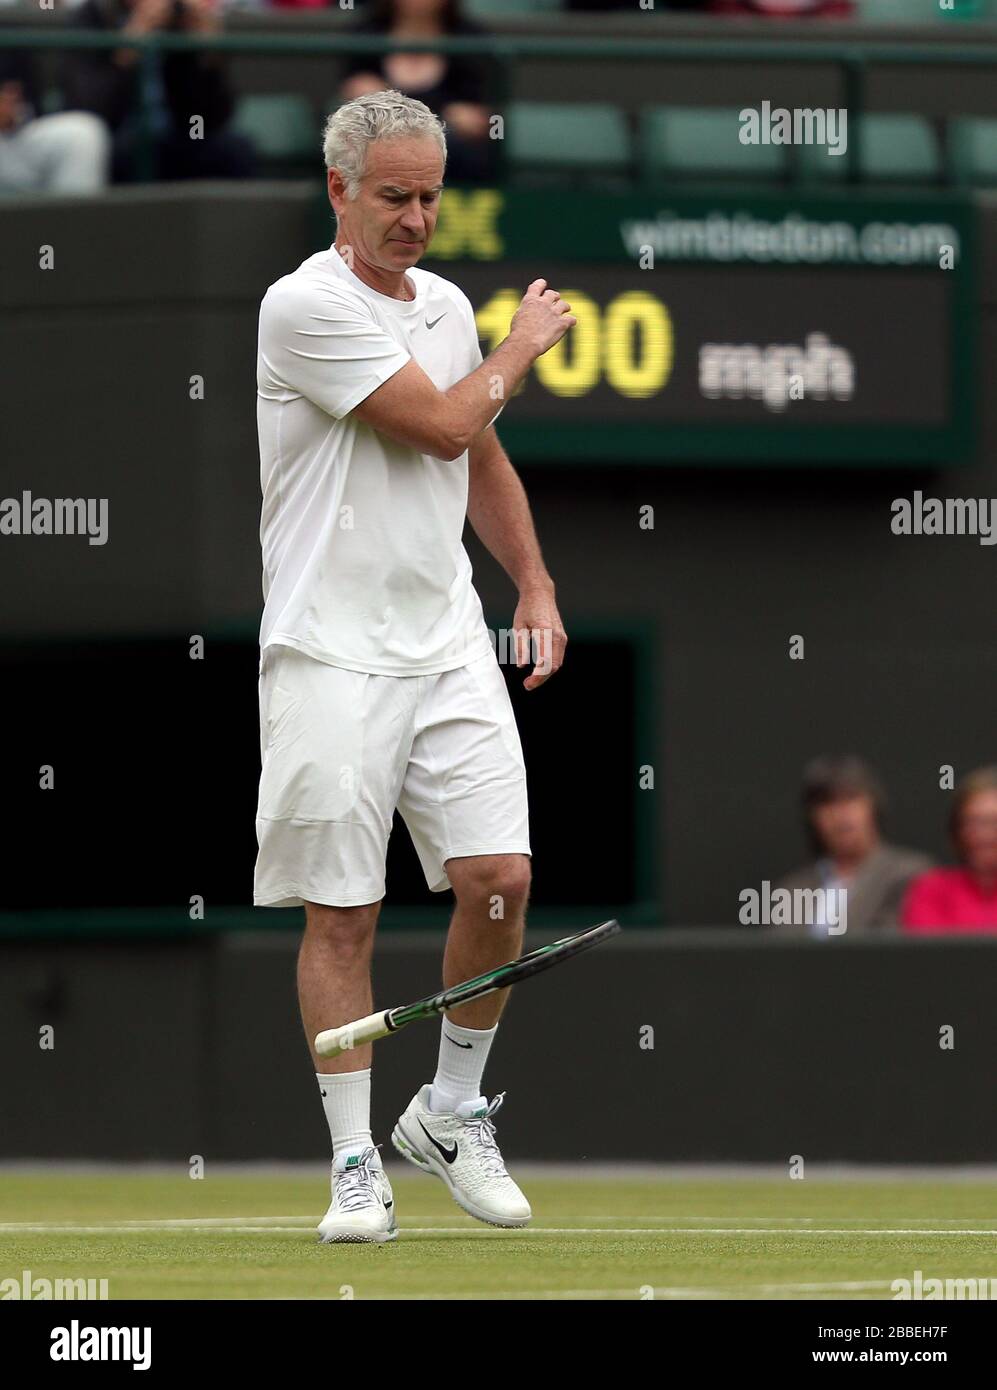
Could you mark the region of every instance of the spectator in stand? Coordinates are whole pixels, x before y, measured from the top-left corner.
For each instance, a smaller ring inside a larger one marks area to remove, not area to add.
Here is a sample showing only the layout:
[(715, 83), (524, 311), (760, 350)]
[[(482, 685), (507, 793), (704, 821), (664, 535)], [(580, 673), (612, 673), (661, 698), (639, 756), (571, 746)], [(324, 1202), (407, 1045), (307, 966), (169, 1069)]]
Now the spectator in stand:
[[(450, 182), (490, 182), (496, 177), (496, 144), (489, 136), (491, 77), (489, 63), (476, 59), (428, 53), (404, 53), (380, 54), (353, 54), (347, 58), (340, 94), (343, 103), (365, 93), (392, 88), (421, 101), (447, 124), (447, 175)], [(376, 34), (397, 39), (427, 39), (450, 36), (481, 36), (487, 31), (462, 17), (458, 0), (375, 0), (354, 32)]]
[[(140, 147), (139, 98), (144, 95), (151, 122), (157, 176), (166, 179), (252, 177), (256, 157), (250, 141), (228, 127), (235, 103), (218, 55), (195, 52), (167, 52), (156, 56), (152, 70), (143, 69), (140, 50), (127, 44), (128, 37), (163, 32), (210, 35), (220, 32), (222, 22), (213, 0), (85, 0), (73, 13), (73, 24), (97, 30), (120, 30), (123, 42), (119, 49), (74, 50), (63, 60), (62, 85), (67, 104), (96, 113), (110, 126), (113, 140), (112, 175), (115, 181), (132, 181), (138, 176)], [(191, 123), (194, 116), (203, 119), (203, 132)]]
[(105, 125), (94, 115), (81, 111), (41, 114), (40, 97), (31, 60), (22, 50), (0, 51), (0, 193), (39, 192), (84, 195), (98, 193), (107, 183), (111, 143)]
[(931, 862), (924, 854), (887, 844), (881, 836), (886, 796), (871, 769), (858, 756), (818, 757), (804, 771), (803, 806), (806, 827), (816, 854), (813, 862), (781, 879), (775, 887), (793, 890), (834, 889), (847, 891), (847, 931), (850, 936), (872, 930), (896, 927), (904, 893), (914, 877), (929, 867)]
[(903, 905), (902, 922), (906, 930), (912, 932), (997, 932), (997, 765), (972, 772), (958, 785), (953, 795), (949, 829), (961, 866), (937, 868), (919, 877), (911, 886)]

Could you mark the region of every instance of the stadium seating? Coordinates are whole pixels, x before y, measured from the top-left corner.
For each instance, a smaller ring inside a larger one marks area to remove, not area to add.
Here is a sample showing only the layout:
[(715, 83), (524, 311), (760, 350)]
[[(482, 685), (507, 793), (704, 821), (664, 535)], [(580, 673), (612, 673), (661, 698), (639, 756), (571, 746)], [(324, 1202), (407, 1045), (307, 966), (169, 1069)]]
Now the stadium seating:
[(952, 0), (953, 9), (943, 10), (938, 0), (860, 0), (860, 18), (865, 21), (898, 24), (907, 24), (936, 21), (940, 19), (955, 20), (966, 18), (978, 19), (993, 16), (995, 12), (994, 0)]
[[(860, 169), (863, 181), (912, 183), (937, 182), (942, 176), (942, 157), (938, 136), (930, 121), (923, 116), (902, 114), (870, 114), (862, 119)], [(847, 175), (847, 158), (830, 155), (826, 147), (805, 144), (798, 149), (800, 173), (805, 180), (843, 180)]]
[(247, 95), (241, 97), (237, 106), (233, 127), (253, 141), (267, 173), (296, 172), (300, 169), (313, 170), (319, 146), (318, 124), (310, 103), (297, 93)]
[[(850, 162), (819, 145), (745, 145), (739, 141), (739, 108), (651, 107), (642, 112), (634, 156), (626, 114), (610, 105), (515, 102), (510, 105), (507, 153), (513, 175), (536, 170), (628, 174), (635, 171), (646, 182), (715, 179), (822, 182), (846, 180)], [(929, 184), (943, 181), (946, 166), (941, 132), (928, 118), (915, 114), (873, 113), (862, 117), (860, 175), (862, 182)], [(962, 185), (987, 186), (997, 183), (997, 119), (953, 119), (951, 143), (952, 174)]]
[(562, 10), (562, 0), (465, 0), (461, 10), (467, 18), (484, 21), (504, 18), (509, 15), (514, 16), (551, 13)]
[(631, 137), (625, 114), (613, 105), (600, 103), (552, 103), (517, 101), (510, 103), (507, 124), (507, 154), (511, 172), (563, 170), (621, 174), (631, 171), (633, 162)]
[(950, 136), (950, 156), (952, 169), (957, 182), (964, 185), (989, 186), (997, 185), (997, 119), (963, 118), (953, 121)]
[[(511, 175), (537, 174), (638, 175), (648, 182), (694, 179), (844, 181), (848, 172), (848, 160), (817, 145), (790, 146), (740, 143), (739, 108), (651, 107), (642, 112), (635, 143), (625, 112), (609, 104), (513, 101), (508, 108), (506, 151)], [(940, 135), (930, 120), (920, 115), (875, 113), (863, 117), (860, 175), (865, 182), (932, 183), (943, 179), (944, 162)], [(297, 173), (313, 167), (319, 140), (319, 123), (309, 101), (298, 94), (244, 95), (238, 104), (234, 126), (254, 140), (267, 173)], [(952, 172), (960, 184), (989, 186), (997, 182), (997, 119), (953, 119), (951, 144)]]
[[(845, 156), (830, 155), (826, 146), (743, 145), (739, 139), (739, 113), (737, 108), (656, 107), (646, 110), (641, 121), (640, 160), (642, 174), (650, 181), (704, 177), (778, 180), (795, 174), (806, 180), (845, 179), (849, 167)], [(904, 182), (932, 182), (941, 178), (942, 162), (937, 134), (928, 119), (915, 115), (871, 114), (862, 123), (861, 177), (867, 181)], [(977, 162), (984, 159), (981, 142), (988, 137), (978, 133), (964, 157), (968, 167), (973, 150), (980, 146)]]
[(775, 145), (744, 145), (739, 140), (740, 122), (738, 108), (653, 107), (644, 111), (640, 126), (640, 170), (647, 180), (656, 182), (665, 177), (673, 178), (714, 176), (718, 177), (779, 179), (785, 177), (788, 167), (786, 147)]

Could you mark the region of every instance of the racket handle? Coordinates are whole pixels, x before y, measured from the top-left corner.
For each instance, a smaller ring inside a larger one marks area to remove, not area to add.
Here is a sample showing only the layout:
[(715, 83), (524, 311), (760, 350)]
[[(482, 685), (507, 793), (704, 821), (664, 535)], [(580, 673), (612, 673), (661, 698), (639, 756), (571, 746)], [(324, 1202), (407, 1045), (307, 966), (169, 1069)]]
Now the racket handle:
[(315, 1051), (322, 1057), (333, 1057), (359, 1046), (386, 1036), (392, 1031), (387, 1022), (388, 1011), (383, 1011), (335, 1028), (320, 1032), (315, 1039)]

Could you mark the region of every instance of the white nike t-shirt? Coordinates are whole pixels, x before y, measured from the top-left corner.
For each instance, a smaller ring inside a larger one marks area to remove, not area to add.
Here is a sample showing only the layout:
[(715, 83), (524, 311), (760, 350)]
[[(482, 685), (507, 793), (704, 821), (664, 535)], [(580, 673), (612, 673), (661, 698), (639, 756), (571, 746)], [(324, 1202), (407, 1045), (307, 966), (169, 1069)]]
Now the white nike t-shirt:
[(368, 673), (405, 676), (432, 674), (466, 665), (492, 648), (462, 537), (468, 497), (468, 453), (449, 463), (382, 436), (349, 413), (413, 357), (441, 391), (471, 373), (482, 361), (471, 304), (458, 286), (418, 266), (406, 271), (417, 297), (406, 303), (369, 288), (350, 270), (334, 246), (315, 255), (270, 287), (262, 302), (259, 325), (258, 420), (263, 498), (261, 526), (264, 607), (260, 646), (287, 645), (330, 664)]

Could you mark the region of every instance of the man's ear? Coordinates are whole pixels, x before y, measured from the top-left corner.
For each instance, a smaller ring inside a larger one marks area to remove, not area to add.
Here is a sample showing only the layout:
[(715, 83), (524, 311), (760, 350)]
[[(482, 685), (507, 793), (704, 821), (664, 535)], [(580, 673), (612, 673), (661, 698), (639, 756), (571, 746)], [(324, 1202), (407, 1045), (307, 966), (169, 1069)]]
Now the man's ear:
[(327, 170), (327, 189), (330, 201), (334, 207), (333, 197), (341, 201), (345, 199), (345, 186), (342, 178), (338, 171), (334, 169)]

